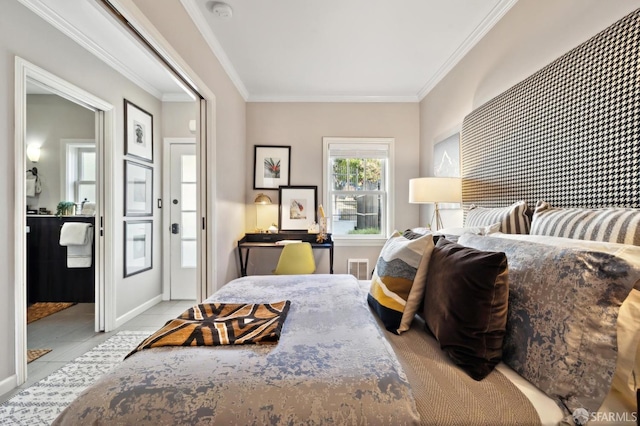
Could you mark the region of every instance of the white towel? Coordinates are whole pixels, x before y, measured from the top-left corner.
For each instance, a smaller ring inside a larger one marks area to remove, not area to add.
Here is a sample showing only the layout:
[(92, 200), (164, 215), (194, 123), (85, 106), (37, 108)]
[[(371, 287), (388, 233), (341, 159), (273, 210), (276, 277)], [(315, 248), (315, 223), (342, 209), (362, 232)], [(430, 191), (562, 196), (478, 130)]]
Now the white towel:
[(88, 231), (92, 225), (84, 222), (65, 222), (62, 227), (60, 234), (60, 240), (59, 244), (62, 246), (85, 245), (90, 242)]
[(26, 180), (26, 196), (30, 197), (34, 197), (36, 194), (36, 178), (34, 177), (28, 177)]
[(89, 268), (92, 264), (92, 251), (93, 229), (91, 226), (86, 232), (88, 241), (85, 245), (69, 245), (67, 248), (67, 268)]

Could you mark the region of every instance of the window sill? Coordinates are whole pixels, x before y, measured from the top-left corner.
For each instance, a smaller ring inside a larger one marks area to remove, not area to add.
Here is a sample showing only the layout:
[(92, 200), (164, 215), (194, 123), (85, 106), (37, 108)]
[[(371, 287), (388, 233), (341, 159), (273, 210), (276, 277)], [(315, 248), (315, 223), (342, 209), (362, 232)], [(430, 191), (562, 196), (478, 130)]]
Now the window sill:
[(345, 237), (335, 236), (331, 236), (335, 247), (353, 247), (357, 246), (362, 247), (382, 247), (387, 240), (387, 239), (383, 237), (367, 238)]

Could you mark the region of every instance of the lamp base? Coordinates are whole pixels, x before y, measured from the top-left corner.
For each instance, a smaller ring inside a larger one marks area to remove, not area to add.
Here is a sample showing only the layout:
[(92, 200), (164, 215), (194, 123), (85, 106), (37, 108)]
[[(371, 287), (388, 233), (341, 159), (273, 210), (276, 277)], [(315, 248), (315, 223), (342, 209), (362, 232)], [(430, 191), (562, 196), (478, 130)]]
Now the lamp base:
[(431, 221), (431, 229), (435, 231), (436, 231), (443, 228), (442, 220), (441, 217), (438, 204), (436, 201), (435, 206), (434, 213), (433, 213)]

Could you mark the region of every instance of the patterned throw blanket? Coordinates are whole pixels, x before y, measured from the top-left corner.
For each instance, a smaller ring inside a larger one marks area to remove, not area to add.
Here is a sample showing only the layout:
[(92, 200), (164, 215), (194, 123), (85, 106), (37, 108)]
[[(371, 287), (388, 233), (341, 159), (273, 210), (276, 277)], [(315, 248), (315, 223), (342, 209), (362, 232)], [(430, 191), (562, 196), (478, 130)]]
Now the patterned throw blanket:
[(290, 300), (266, 304), (236, 304), (222, 303), (200, 304), (189, 309), (175, 319), (168, 321), (165, 326), (146, 339), (135, 349), (127, 355), (125, 359), (137, 352), (149, 348), (167, 346), (208, 346), (254, 344), (276, 344), (279, 339), (282, 327), (290, 307)]

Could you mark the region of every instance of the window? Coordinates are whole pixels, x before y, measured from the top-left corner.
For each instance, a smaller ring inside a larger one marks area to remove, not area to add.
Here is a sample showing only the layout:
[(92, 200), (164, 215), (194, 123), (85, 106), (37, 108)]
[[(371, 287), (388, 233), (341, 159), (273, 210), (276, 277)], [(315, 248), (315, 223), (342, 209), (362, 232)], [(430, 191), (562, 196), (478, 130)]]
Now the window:
[(391, 196), (389, 190), (392, 186), (392, 168), (393, 138), (323, 138), (324, 148), (324, 204), (329, 230), (335, 239), (374, 239), (385, 238), (389, 233), (389, 225), (392, 221), (390, 216)]
[(94, 202), (96, 201), (96, 157), (95, 144), (92, 142), (75, 142), (65, 141), (66, 149), (66, 180), (65, 184), (66, 192), (66, 199), (80, 204), (85, 199)]

